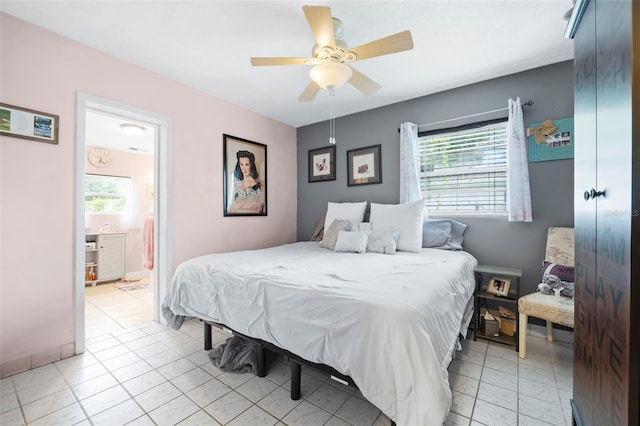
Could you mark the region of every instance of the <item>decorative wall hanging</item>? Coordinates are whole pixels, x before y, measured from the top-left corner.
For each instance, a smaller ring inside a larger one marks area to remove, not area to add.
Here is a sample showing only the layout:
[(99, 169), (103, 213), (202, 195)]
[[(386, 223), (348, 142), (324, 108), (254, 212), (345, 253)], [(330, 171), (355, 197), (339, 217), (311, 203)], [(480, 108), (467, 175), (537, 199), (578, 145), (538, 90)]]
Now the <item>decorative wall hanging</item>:
[(573, 118), (567, 118), (565, 119), (549, 120), (539, 123), (531, 123), (527, 129), (527, 133), (529, 141), (529, 162), (544, 161), (573, 158), (574, 154), (573, 122)]
[(58, 135), (59, 119), (58, 115), (50, 114), (6, 104), (0, 102), (0, 134), (8, 136), (54, 144), (58, 144)]
[(380, 158), (381, 152), (381, 145), (371, 146), (347, 151), (347, 160), (348, 186), (382, 183), (381, 172), (381, 162)]
[(313, 182), (327, 181), (336, 180), (335, 158), (336, 154), (336, 146), (330, 146), (324, 148), (309, 150), (308, 159), (309, 164), (308, 181)]
[(223, 139), (223, 172), (224, 216), (267, 216), (267, 145), (224, 134)]

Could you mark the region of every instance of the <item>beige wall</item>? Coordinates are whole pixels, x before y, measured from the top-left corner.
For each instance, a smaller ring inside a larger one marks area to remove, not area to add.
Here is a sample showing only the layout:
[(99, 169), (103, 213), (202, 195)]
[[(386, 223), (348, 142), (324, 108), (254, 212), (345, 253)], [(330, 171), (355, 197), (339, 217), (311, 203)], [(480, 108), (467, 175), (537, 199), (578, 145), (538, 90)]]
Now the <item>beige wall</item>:
[[(0, 377), (74, 354), (75, 341), (74, 292), (74, 222), (84, 219), (75, 217), (76, 97), (79, 91), (168, 116), (172, 119), (173, 198), (170, 202), (173, 210), (173, 267), (191, 257), (208, 253), (269, 246), (296, 241), (296, 129), (69, 40), (0, 12), (0, 102), (60, 115), (59, 144), (54, 145), (9, 137), (0, 137)], [(223, 217), (222, 170), (222, 133), (266, 144), (268, 148), (268, 217)]]

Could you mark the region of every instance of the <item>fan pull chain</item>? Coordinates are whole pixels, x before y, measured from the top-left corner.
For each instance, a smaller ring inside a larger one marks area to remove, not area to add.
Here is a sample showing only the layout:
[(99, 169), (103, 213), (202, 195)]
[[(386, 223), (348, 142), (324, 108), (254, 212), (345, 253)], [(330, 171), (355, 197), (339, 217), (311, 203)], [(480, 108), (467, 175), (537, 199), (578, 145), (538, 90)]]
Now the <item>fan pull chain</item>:
[(336, 144), (335, 135), (335, 90), (332, 89), (330, 92), (330, 128), (330, 132), (329, 143), (334, 145)]

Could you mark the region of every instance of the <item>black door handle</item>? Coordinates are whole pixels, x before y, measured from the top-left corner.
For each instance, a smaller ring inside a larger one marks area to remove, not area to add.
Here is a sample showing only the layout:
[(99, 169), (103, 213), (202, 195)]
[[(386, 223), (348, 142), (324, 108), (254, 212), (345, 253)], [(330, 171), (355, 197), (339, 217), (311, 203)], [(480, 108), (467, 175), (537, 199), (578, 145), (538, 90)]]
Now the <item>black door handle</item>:
[(604, 191), (597, 191), (593, 188), (589, 191), (585, 191), (584, 194), (584, 198), (586, 202), (590, 199), (588, 198), (594, 199), (598, 197), (602, 196), (606, 197), (606, 190)]

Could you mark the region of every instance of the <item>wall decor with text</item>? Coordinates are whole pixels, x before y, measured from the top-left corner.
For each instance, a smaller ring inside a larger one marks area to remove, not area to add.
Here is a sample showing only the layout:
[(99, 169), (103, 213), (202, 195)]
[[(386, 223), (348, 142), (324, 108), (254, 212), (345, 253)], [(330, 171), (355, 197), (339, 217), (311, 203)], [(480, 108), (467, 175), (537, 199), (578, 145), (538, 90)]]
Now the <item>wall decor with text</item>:
[(59, 119), (58, 115), (45, 113), (11, 105), (0, 103), (0, 134), (13, 137), (37, 141), (53, 144), (58, 144), (58, 135)]

